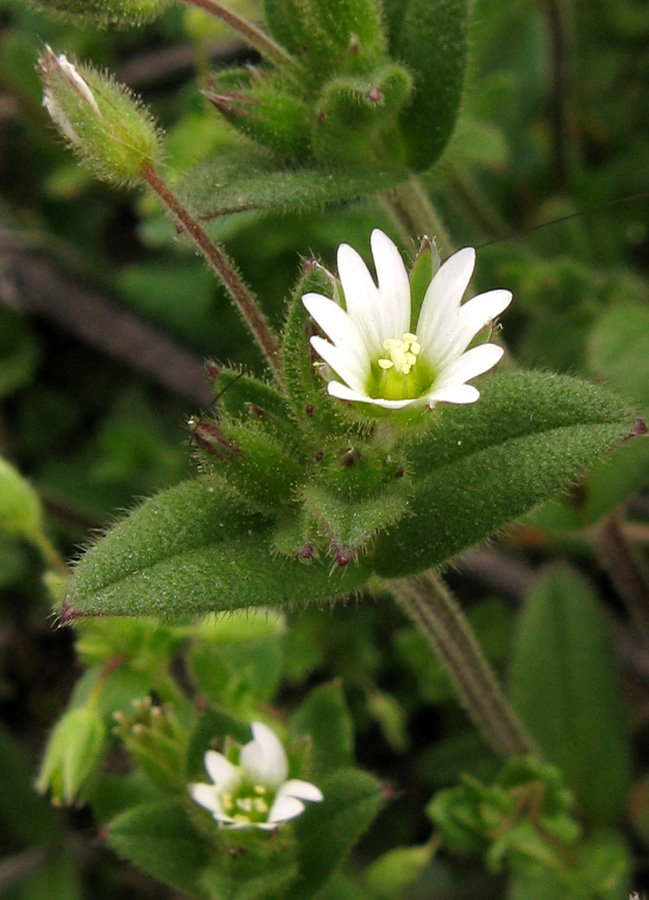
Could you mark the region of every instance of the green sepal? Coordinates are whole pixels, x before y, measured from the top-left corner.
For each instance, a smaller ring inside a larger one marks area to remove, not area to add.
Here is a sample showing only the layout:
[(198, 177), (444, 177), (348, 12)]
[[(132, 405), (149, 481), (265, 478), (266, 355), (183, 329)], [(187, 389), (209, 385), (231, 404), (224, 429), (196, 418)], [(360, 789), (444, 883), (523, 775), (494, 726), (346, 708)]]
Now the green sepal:
[(325, 440), (333, 434), (345, 434), (349, 429), (349, 423), (340, 403), (333, 402), (327, 393), (326, 384), (315, 366), (317, 358), (309, 343), (310, 337), (315, 334), (315, 327), (302, 302), (302, 298), (306, 293), (313, 292), (330, 296), (333, 290), (330, 278), (323, 267), (312, 260), (307, 263), (301, 277), (291, 294), (282, 345), (282, 356), (284, 376), (290, 401), (297, 416), (305, 427)]
[(370, 572), (366, 562), (331, 571), (328, 561), (313, 561), (308, 565), (278, 555), (271, 550), (272, 522), (252, 510), (214, 477), (187, 481), (148, 500), (110, 530), (76, 565), (62, 613), (64, 621), (95, 615), (154, 615), (171, 618), (259, 606), (276, 608), (333, 599), (362, 587)]
[[(213, 462), (213, 469), (225, 478), (230, 486), (240, 493), (248, 504), (257, 511), (271, 516), (281, 507), (291, 502), (303, 478), (304, 472), (300, 460), (296, 459), (294, 446), (268, 432), (264, 421), (258, 420), (244, 424), (223, 424), (222, 432), (224, 440), (231, 449), (223, 453), (219, 451), (208, 459)], [(208, 427), (209, 423), (203, 423), (202, 428)], [(216, 429), (220, 423), (214, 423)]]
[(515, 633), (510, 680), (512, 701), (533, 738), (547, 758), (560, 766), (586, 817), (597, 825), (613, 825), (626, 807), (630, 773), (630, 748), (623, 693), (615, 664), (606, 617), (593, 591), (578, 573), (567, 567), (556, 567), (547, 571), (539, 580), (526, 599)]
[(451, 137), (461, 100), (466, 63), (469, 15), (467, 0), (439, 0), (433, 3), (428, 0), (386, 0), (387, 16), (391, 26), (390, 44), (393, 57), (406, 65), (414, 78), (412, 101), (400, 118), (401, 130), (407, 152), (408, 165), (417, 170), (427, 170), (435, 163)]
[(380, 783), (370, 775), (357, 769), (343, 768), (336, 771), (318, 784), (324, 796), (323, 802), (309, 807), (295, 822), (294, 827), (298, 842), (298, 863), (299, 877), (292, 890), (287, 893), (287, 900), (308, 900), (317, 895), (332, 875), (344, 862), (356, 843), (371, 824), (384, 803), (385, 795)]
[(185, 803), (173, 800), (135, 806), (116, 817), (105, 829), (107, 841), (119, 856), (130, 861), (156, 879), (195, 898), (205, 898), (209, 896), (199, 885), (202, 874), (211, 859), (212, 851), (209, 842), (197, 833), (187, 813)]
[(295, 733), (307, 735), (310, 740), (310, 751), (306, 777), (318, 784), (324, 778), (336, 769), (350, 767), (353, 762), (354, 740), (353, 722), (344, 695), (341, 682), (337, 680), (313, 689), (306, 699), (293, 715), (292, 726)]
[(333, 74), (351, 74), (366, 71), (374, 66), (382, 59), (385, 49), (385, 40), (379, 7), (374, 0), (329, 0), (325, 3), (314, 0), (264, 0), (265, 19), (270, 33), (303, 64), (307, 79), (314, 83), (320, 83)]
[(401, 156), (399, 143), (393, 129), (398, 115), (410, 98), (412, 87), (412, 80), (408, 72), (401, 65), (389, 64), (366, 76), (360, 77), (338, 77), (327, 83), (318, 104), (318, 114), (313, 133), (313, 150), (317, 159), (324, 163), (341, 163), (361, 166), (373, 160), (379, 163), (383, 161), (385, 153), (385, 144), (389, 135), (390, 158), (400, 160)]
[(183, 178), (178, 187), (178, 193), (189, 207), (198, 210), (206, 218), (208, 229), (210, 219), (241, 211), (270, 211), (282, 213), (320, 209), (325, 204), (335, 204), (361, 198), (367, 195), (391, 189), (411, 176), (407, 169), (393, 165), (382, 167), (376, 166), (332, 172), (315, 164), (300, 167), (290, 168), (258, 152), (238, 148), (236, 152), (222, 152), (217, 158), (201, 164)]
[(223, 751), (226, 738), (242, 745), (251, 740), (250, 725), (237, 718), (230, 713), (214, 707), (208, 706), (198, 715), (190, 734), (184, 772), (186, 782), (199, 782), (208, 780), (204, 764), (205, 753), (209, 750)]
[(311, 133), (315, 116), (314, 110), (305, 100), (286, 89), (281, 81), (249, 72), (247, 84), (231, 84), (231, 76), (226, 72), (225, 77), (217, 76), (206, 93), (207, 98), (231, 125), (247, 137), (257, 142), (282, 158), (296, 161), (308, 157), (311, 146)]
[(420, 247), (409, 275), (411, 298), (411, 331), (416, 332), (416, 328), (424, 298), (433, 278), (440, 266), (440, 256), (434, 241), (427, 237), (423, 237)]
[(614, 445), (628, 436), (632, 424), (631, 417), (618, 397), (577, 379), (531, 372), (523, 374), (495, 374), (481, 380), (482, 398), (468, 407), (443, 407), (432, 411), (430, 426), (405, 436), (394, 448), (396, 456), (406, 458), (413, 485), (408, 516), (379, 538), (375, 550), (375, 570), (383, 576), (398, 577), (438, 565), (509, 524), (557, 492)]

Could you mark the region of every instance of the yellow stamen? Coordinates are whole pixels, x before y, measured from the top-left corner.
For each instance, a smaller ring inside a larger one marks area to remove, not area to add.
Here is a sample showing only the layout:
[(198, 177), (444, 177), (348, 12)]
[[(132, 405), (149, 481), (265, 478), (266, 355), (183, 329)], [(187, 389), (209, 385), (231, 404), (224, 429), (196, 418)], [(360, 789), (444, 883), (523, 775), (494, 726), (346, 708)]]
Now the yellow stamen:
[(417, 340), (417, 336), (412, 333), (405, 333), (401, 339), (393, 338), (386, 339), (383, 344), (383, 348), (388, 351), (388, 357), (378, 359), (378, 364), (384, 371), (394, 367), (396, 373), (408, 375), (417, 361), (417, 356), (421, 350), (421, 345)]

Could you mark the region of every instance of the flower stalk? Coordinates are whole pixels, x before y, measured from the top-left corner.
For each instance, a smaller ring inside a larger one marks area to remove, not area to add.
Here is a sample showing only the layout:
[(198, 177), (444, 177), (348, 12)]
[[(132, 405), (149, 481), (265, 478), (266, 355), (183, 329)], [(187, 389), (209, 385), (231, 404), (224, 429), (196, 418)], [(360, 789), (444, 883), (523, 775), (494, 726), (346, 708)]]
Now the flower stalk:
[(283, 384), (281, 367), (279, 343), (268, 322), (252, 294), (245, 284), (236, 270), (219, 247), (210, 238), (204, 229), (173, 193), (158, 173), (148, 166), (143, 169), (143, 175), (147, 183), (167, 207), (184, 231), (191, 237), (210, 266), (225, 286), (264, 355), (278, 383)]
[(296, 72), (301, 69), (295, 58), (265, 32), (227, 7), (215, 0), (182, 0), (188, 5), (194, 6), (216, 17), (230, 27), (240, 35), (248, 45), (259, 52), (261, 56), (281, 69)]
[(504, 696), (503, 692), (455, 598), (437, 575), (429, 572), (423, 575), (413, 576), (395, 582), (391, 587), (398, 604), (424, 635), (443, 663), (459, 695), (460, 700), (474, 723), (496, 754), (501, 757), (530, 754), (539, 757), (538, 752)]

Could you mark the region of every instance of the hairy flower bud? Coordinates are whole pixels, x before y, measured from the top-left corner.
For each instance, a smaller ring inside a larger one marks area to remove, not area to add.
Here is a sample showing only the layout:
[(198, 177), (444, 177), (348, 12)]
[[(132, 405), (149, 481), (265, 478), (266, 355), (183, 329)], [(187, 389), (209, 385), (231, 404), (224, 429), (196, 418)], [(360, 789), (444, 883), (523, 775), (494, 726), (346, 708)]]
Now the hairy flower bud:
[(64, 136), (86, 164), (93, 168), (99, 177), (125, 184), (136, 184), (142, 180), (144, 168), (156, 166), (161, 156), (161, 135), (149, 114), (127, 88), (86, 65), (75, 66), (63, 54), (57, 55), (48, 46), (39, 61), (38, 70), (44, 84), (43, 104)]
[(103, 756), (106, 740), (106, 729), (101, 717), (90, 709), (81, 708), (68, 711), (57, 724), (50, 738), (36, 784), (37, 790), (42, 793), (50, 791), (52, 802), (56, 805), (71, 805), (82, 801), (84, 787), (99, 765)]

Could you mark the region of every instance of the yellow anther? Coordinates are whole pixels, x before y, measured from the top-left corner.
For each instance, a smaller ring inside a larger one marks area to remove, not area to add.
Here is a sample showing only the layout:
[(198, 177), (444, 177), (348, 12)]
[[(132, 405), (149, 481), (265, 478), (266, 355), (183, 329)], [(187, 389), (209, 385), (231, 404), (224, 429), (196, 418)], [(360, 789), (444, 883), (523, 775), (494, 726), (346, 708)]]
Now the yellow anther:
[(386, 339), (383, 344), (384, 349), (388, 351), (388, 357), (378, 359), (378, 365), (385, 371), (394, 368), (395, 373), (402, 374), (407, 376), (417, 361), (417, 356), (421, 350), (421, 345), (417, 340), (417, 336), (412, 333), (405, 333), (401, 339), (391, 338)]

